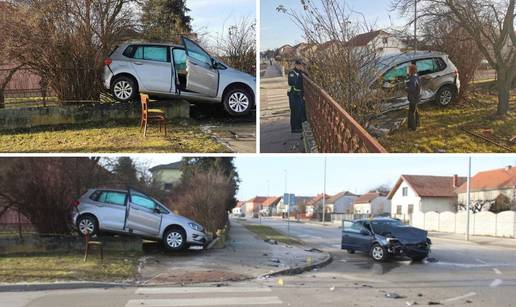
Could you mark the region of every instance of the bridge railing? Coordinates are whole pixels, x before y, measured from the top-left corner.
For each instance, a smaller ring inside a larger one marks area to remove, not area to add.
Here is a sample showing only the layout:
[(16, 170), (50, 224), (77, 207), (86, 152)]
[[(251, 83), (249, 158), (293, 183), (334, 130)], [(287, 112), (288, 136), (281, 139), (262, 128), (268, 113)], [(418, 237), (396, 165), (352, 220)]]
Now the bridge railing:
[(373, 137), (340, 105), (325, 91), (306, 76), (304, 78), (304, 86), (307, 116), (313, 133), (320, 152), (325, 153), (386, 153), (385, 148)]

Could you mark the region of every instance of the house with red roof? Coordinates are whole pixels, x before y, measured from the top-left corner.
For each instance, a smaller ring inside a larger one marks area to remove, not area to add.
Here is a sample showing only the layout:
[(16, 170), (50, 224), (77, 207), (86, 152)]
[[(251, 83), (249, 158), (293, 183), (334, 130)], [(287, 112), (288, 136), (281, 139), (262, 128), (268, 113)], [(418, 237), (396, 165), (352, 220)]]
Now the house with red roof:
[(387, 214), (390, 215), (391, 209), (391, 201), (386, 196), (386, 195), (380, 192), (368, 192), (355, 199), (353, 203), (354, 214), (365, 214), (374, 216), (383, 215)]
[(455, 190), (467, 181), (466, 177), (452, 176), (405, 175), (401, 175), (387, 197), (391, 200), (391, 215), (405, 220), (409, 220), (413, 213), (440, 212), (450, 211), (457, 212), (457, 194)]
[[(470, 195), (471, 205), (480, 209), (477, 211), (487, 211), (495, 202), (498, 198), (503, 197), (509, 201), (514, 203), (516, 200), (516, 166), (506, 166), (508, 167), (491, 170), (483, 171), (476, 174), (471, 178), (470, 187)], [(464, 183), (455, 190), (458, 196), (458, 202), (463, 208), (467, 201), (467, 183)]]

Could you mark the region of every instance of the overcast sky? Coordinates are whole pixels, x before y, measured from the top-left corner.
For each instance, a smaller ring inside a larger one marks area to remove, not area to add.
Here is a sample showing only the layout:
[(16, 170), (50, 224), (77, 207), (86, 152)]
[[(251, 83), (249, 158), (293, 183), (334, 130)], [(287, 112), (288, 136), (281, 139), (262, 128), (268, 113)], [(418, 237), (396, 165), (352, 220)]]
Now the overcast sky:
[[(302, 32), (286, 14), (276, 12), (276, 8), (281, 4), (288, 8), (299, 11), (301, 8), (300, 0), (261, 0), (261, 43), (260, 50), (275, 49), (287, 43), (293, 45), (304, 41)], [(383, 29), (393, 26), (398, 27), (406, 24), (406, 19), (400, 17), (398, 13), (390, 11), (391, 7), (391, 0), (343, 0), (352, 11), (359, 12), (365, 16), (368, 24), (375, 25), (376, 28)], [(362, 20), (361, 15), (353, 14), (354, 18)]]
[[(349, 155), (331, 156), (327, 158), (327, 194), (335, 194), (346, 189), (355, 193), (363, 193), (371, 189), (385, 184), (392, 187), (401, 174), (451, 176), (455, 174), (462, 176), (467, 176), (467, 155), (431, 155), (419, 154), (415, 155)], [(287, 170), (287, 182), (288, 192), (301, 196), (311, 196), (323, 192), (323, 173), (324, 158), (320, 156), (268, 156), (254, 157), (239, 157), (235, 161), (241, 180), (238, 198), (244, 200), (258, 195), (267, 196), (267, 191), (271, 195), (283, 195), (285, 188), (285, 170)], [(504, 167), (508, 165), (516, 165), (516, 155), (474, 155), (472, 159), (472, 175), (479, 171)], [(181, 157), (170, 155), (157, 155), (151, 158), (147, 156), (138, 159), (147, 161), (150, 166), (178, 161)]]

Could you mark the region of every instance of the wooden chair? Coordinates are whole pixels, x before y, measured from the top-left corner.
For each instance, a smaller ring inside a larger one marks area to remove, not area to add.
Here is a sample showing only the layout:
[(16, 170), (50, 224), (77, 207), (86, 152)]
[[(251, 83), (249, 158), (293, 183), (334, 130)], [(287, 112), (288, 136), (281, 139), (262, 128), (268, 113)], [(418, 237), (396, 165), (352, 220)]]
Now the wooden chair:
[(150, 122), (154, 122), (159, 123), (160, 132), (162, 132), (162, 127), (164, 127), (165, 137), (167, 134), (167, 121), (166, 116), (164, 111), (159, 109), (149, 109), (148, 104), (149, 106), (149, 95), (141, 93), (140, 95), (142, 108), (141, 115), (141, 129), (140, 131), (144, 133), (144, 137), (146, 137), (147, 127)]
[(85, 237), (85, 251), (84, 262), (86, 262), (88, 258), (91, 246), (96, 246), (98, 249), (100, 253), (100, 258), (102, 262), (104, 258), (104, 252), (103, 248), (104, 246), (103, 242), (90, 240), (89, 234), (86, 234)]

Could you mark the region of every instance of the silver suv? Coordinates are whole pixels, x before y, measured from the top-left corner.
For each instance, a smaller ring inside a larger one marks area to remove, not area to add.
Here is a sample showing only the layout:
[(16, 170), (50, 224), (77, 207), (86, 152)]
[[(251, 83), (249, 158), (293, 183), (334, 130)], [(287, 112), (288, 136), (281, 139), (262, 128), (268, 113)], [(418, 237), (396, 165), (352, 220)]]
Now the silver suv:
[(173, 213), (155, 199), (133, 189), (129, 188), (128, 190), (106, 189), (90, 189), (75, 202), (73, 221), (80, 233), (84, 235), (89, 234), (93, 235), (102, 232), (109, 232), (139, 236), (155, 240), (162, 240), (166, 248), (172, 250), (180, 250), (192, 246), (205, 246), (206, 242), (206, 235), (202, 226), (191, 220)]
[(386, 100), (389, 109), (396, 109), (408, 105), (407, 95), (405, 89), (405, 83), (408, 78), (408, 66), (414, 61), (422, 83), (421, 104), (430, 101), (435, 101), (442, 106), (447, 106), (456, 98), (460, 91), (460, 82), (458, 69), (450, 60), (447, 54), (441, 52), (425, 51), (419, 51), (417, 52), (408, 52), (380, 57), (376, 63), (377, 77), (374, 82), (382, 87), (384, 92), (388, 94)]
[(178, 98), (190, 100), (194, 102), (198, 101), (216, 103), (222, 103), (229, 114), (235, 116), (248, 115), (255, 103), (256, 78), (250, 75), (232, 68), (213, 57), (196, 43), (186, 37), (182, 38), (183, 45), (138, 42), (121, 44), (104, 61), (105, 67), (103, 81), (104, 87), (110, 90), (117, 100), (125, 102), (137, 99), (139, 91), (156, 97)]

